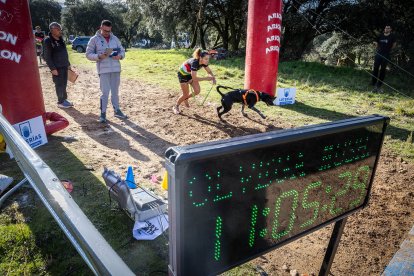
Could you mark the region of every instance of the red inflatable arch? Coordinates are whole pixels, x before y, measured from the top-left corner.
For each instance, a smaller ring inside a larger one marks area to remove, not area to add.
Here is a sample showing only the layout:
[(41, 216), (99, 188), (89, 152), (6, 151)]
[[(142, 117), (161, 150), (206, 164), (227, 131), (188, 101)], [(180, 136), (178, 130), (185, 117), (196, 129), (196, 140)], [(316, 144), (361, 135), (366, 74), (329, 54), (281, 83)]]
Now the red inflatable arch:
[[(29, 8), (27, 0), (0, 0), (0, 103), (2, 106), (4, 115), (12, 125), (42, 115), (45, 123), (46, 133), (50, 134), (60, 130), (68, 126), (69, 122), (62, 116), (56, 113), (46, 113), (42, 93), (38, 67), (36, 58), (34, 36), (32, 30)], [(46, 124), (47, 120), (51, 121)]]
[(279, 56), (281, 32), (282, 12), (282, 0), (249, 0), (248, 13), (247, 40), (246, 51), (245, 74), (245, 89), (253, 89), (265, 92), (273, 96), (275, 96)]

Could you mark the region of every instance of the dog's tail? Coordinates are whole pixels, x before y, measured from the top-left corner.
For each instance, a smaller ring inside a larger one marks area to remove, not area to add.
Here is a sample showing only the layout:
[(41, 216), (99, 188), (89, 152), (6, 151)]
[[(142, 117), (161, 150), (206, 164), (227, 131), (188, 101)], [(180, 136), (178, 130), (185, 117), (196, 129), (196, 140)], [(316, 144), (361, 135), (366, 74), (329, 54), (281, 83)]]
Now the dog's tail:
[(216, 87), (217, 92), (223, 97), (224, 95), (224, 93), (220, 91), (220, 89), (233, 90), (237, 90), (235, 89), (230, 87), (219, 85)]

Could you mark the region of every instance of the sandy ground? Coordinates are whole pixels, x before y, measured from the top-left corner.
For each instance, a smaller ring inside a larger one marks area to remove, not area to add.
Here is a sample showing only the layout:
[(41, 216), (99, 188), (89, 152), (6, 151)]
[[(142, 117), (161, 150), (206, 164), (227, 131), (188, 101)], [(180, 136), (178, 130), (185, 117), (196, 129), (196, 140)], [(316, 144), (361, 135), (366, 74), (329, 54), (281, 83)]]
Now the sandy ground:
[[(183, 115), (176, 116), (172, 114), (171, 107), (178, 94), (178, 90), (169, 91), (153, 85), (134, 80), (122, 79), (120, 100), (123, 111), (129, 116), (129, 120), (121, 120), (113, 117), (112, 109), (108, 108), (109, 124), (101, 124), (97, 122), (99, 114), (99, 84), (95, 71), (87, 68), (76, 68), (80, 75), (76, 84), (70, 84), (68, 88), (69, 98), (75, 105), (74, 109), (62, 110), (57, 108), (54, 88), (50, 74), (43, 66), (40, 71), (46, 107), (47, 111), (55, 111), (65, 116), (70, 122), (70, 127), (56, 134), (75, 141), (65, 145), (90, 166), (99, 171), (105, 166), (124, 172), (128, 164), (134, 166), (138, 183), (146, 183), (159, 194), (167, 195), (158, 185), (151, 184), (149, 178), (153, 175), (162, 176), (164, 151), (170, 146), (190, 144), (292, 127), (273, 118), (261, 119), (255, 114), (251, 114), (250, 119), (242, 119), (238, 113), (238, 108), (231, 111), (232, 116), (228, 116), (228, 125), (218, 121), (213, 103), (207, 102), (203, 107), (197, 106), (192, 101), (192, 108), (184, 110)], [(414, 191), (413, 187), (414, 167), (389, 151), (383, 150), (376, 176), (369, 206), (349, 218), (331, 271), (333, 275), (377, 275), (381, 273), (414, 223)], [(252, 261), (253, 266), (257, 268), (257, 273), (264, 275), (288, 275), (296, 270), (300, 274), (318, 273), (332, 228), (329, 226)]]

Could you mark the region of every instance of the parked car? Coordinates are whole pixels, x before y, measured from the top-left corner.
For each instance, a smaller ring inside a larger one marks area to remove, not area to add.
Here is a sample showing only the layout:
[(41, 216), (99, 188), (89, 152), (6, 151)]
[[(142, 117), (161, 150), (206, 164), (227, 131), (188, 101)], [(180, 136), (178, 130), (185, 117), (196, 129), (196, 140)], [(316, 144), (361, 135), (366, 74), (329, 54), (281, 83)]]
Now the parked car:
[(89, 41), (91, 37), (92, 36), (79, 36), (74, 39), (72, 43), (72, 49), (77, 51), (78, 53), (82, 53), (86, 51), (86, 48)]
[(218, 60), (226, 59), (228, 57), (229, 53), (226, 49), (222, 48), (218, 48), (215, 50), (210, 50), (210, 53), (213, 59)]
[(137, 48), (148, 48), (151, 46), (151, 42), (150, 39), (143, 39), (139, 40), (134, 43), (132, 43), (132, 47)]
[(69, 35), (68, 39), (68, 43), (71, 44), (72, 44), (75, 38), (75, 36), (73, 35)]

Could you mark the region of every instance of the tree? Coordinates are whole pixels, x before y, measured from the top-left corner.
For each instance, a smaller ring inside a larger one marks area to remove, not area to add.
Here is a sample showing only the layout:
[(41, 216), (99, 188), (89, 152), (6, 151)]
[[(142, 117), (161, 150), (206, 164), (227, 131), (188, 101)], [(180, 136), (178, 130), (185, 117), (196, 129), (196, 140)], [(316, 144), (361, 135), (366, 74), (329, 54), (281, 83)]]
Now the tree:
[[(113, 16), (109, 10), (105, 6), (103, 2), (99, 1), (87, 1), (77, 5), (72, 6), (65, 10), (62, 16), (62, 21), (65, 27), (70, 34), (83, 35), (94, 35), (98, 29), (103, 19), (107, 19), (111, 20)], [(114, 31), (116, 28), (116, 24), (114, 24)]]
[(151, 36), (155, 36), (157, 33), (161, 33), (164, 39), (171, 41), (171, 38), (178, 42), (178, 35), (179, 31), (189, 32), (190, 30), (194, 30), (194, 27), (197, 23), (197, 14), (198, 8), (197, 1), (193, 0), (154, 0), (150, 1), (144, 0), (127, 0), (128, 5), (138, 8), (141, 10), (143, 24), (146, 28), (146, 32)]
[[(345, 1), (329, 0), (283, 0), (283, 19), (282, 23), (284, 31), (283, 30), (281, 45), (281, 60), (296, 60), (301, 59), (309, 45), (314, 39), (316, 37), (322, 34), (329, 33), (335, 30), (335, 27), (327, 21), (328, 16), (334, 12), (336, 7)], [(339, 21), (344, 20), (339, 17)], [(352, 3), (352, 1), (345, 3)]]
[[(157, 30), (161, 31), (165, 38), (177, 40), (179, 32), (183, 32), (190, 33), (191, 47), (193, 48), (198, 44), (204, 48), (222, 46), (222, 47), (237, 50), (245, 37), (247, 14), (247, 0), (155, 0), (151, 1), (141, 0), (128, 0), (128, 2), (138, 3), (142, 9), (145, 17), (144, 20), (150, 30)], [(209, 37), (214, 37), (213, 43), (208, 42)]]
[(33, 27), (40, 26), (44, 30), (48, 30), (48, 27), (51, 22), (59, 22), (61, 18), (61, 12), (62, 8), (58, 2), (51, 0), (34, 0), (29, 2), (30, 11), (31, 15), (32, 23)]
[(131, 43), (137, 36), (139, 25), (142, 19), (142, 15), (139, 11), (139, 7), (134, 4), (122, 3), (113, 3), (107, 6), (111, 13), (111, 18), (116, 31), (117, 36), (121, 39), (125, 47), (130, 47)]
[(67, 7), (69, 7), (81, 4), (82, 3), (81, 0), (65, 0), (64, 2), (64, 6)]
[[(366, 48), (374, 42), (378, 35), (383, 32), (385, 25), (391, 25), (393, 28), (393, 32), (397, 37), (397, 47), (392, 55), (393, 63), (409, 68), (414, 68), (414, 10), (411, 3), (403, 0), (359, 0), (338, 5), (332, 8), (327, 18), (331, 24), (335, 24), (337, 32), (341, 32), (343, 37), (348, 40), (352, 41), (357, 51), (357, 57), (360, 52), (361, 48)], [(371, 49), (372, 56), (374, 49)]]
[(219, 0), (209, 0), (205, 11), (207, 20), (207, 24), (212, 25), (215, 29), (218, 35), (214, 47), (217, 47), (220, 41), (223, 48), (234, 50), (238, 50), (242, 38), (245, 37), (247, 22), (247, 0), (229, 0), (225, 1)]

